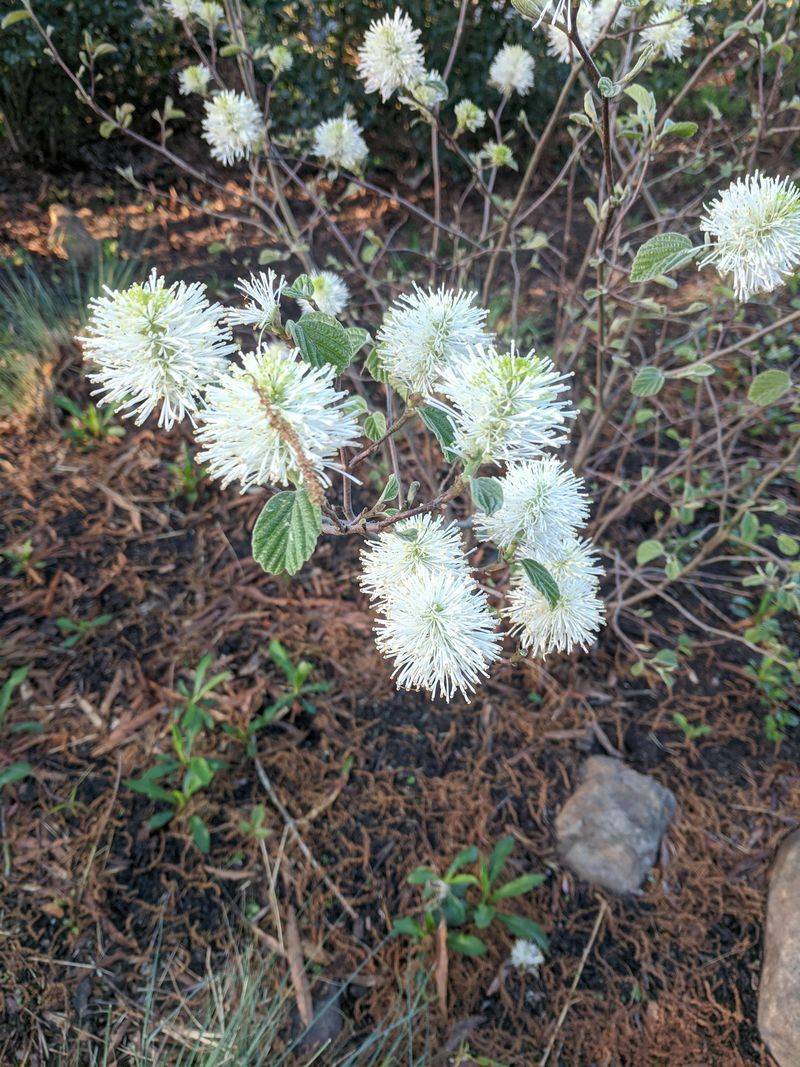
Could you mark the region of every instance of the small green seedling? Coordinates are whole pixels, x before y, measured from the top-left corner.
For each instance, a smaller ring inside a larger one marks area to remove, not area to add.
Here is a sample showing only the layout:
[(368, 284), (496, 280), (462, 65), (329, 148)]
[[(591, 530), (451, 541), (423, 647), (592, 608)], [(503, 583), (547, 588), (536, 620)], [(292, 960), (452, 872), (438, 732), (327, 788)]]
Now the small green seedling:
[(546, 874), (528, 873), (501, 883), (501, 877), (515, 844), (513, 836), (506, 836), (499, 840), (487, 860), (475, 846), (468, 847), (457, 856), (443, 875), (428, 867), (418, 867), (406, 878), (409, 884), (422, 887), (423, 913), (421, 921), (409, 915), (394, 923), (393, 932), (410, 938), (419, 944), (434, 934), (443, 918), (448, 928), (447, 947), (466, 955), (476, 957), (486, 955), (487, 947), (482, 938), (463, 929), (471, 925), (478, 930), (486, 930), (496, 921), (504, 925), (513, 937), (534, 941), (544, 951), (548, 946), (548, 938), (539, 924), (528, 918), (505, 910), (507, 901), (529, 892), (544, 882)]
[(673, 713), (673, 721), (681, 730), (686, 740), (690, 742), (694, 741), (701, 737), (711, 734), (712, 730), (708, 724), (703, 724), (695, 725), (690, 723), (683, 713)]
[(315, 682), (308, 681), (314, 667), (313, 663), (302, 659), (295, 666), (283, 645), (277, 640), (273, 639), (269, 646), (269, 654), (274, 663), (281, 669), (289, 684), (289, 688), (248, 723), (246, 731), (226, 723), (223, 727), (224, 732), (246, 743), (248, 755), (255, 755), (255, 739), (258, 731), (282, 718), (297, 704), (310, 714), (316, 714), (316, 706), (307, 698), (330, 691), (330, 683), (325, 681)]
[(85, 450), (100, 442), (124, 436), (125, 430), (114, 421), (115, 410), (111, 404), (100, 408), (90, 401), (84, 409), (69, 398), (63, 395), (55, 397), (55, 403), (70, 415), (64, 435), (79, 448)]
[(271, 830), (266, 826), (266, 807), (262, 804), (257, 804), (252, 809), (251, 814), (249, 819), (242, 819), (239, 824), (240, 831), (246, 836), (252, 838), (253, 841), (258, 842), (262, 841), (271, 834)]
[(67, 618), (57, 618), (56, 624), (61, 632), (66, 636), (61, 646), (65, 649), (71, 649), (97, 630), (112, 621), (113, 616), (109, 614), (104, 614), (89, 620), (74, 620)]
[[(194, 754), (194, 747), (198, 739), (214, 729), (214, 719), (209, 710), (214, 701), (213, 690), (232, 675), (226, 671), (205, 679), (213, 657), (208, 654), (201, 659), (195, 672), (191, 691), (180, 680), (177, 687), (184, 699), (184, 707), (174, 710), (171, 728), (173, 755), (159, 754), (155, 763), (139, 778), (126, 780), (126, 786), (136, 792), (169, 806), (154, 814), (148, 821), (151, 828), (156, 829), (164, 826), (176, 816), (184, 813), (192, 797), (210, 784), (217, 772), (225, 766), (223, 761)], [(200, 852), (207, 853), (210, 847), (210, 833), (198, 814), (191, 814), (186, 821), (193, 840)]]
[(188, 446), (184, 444), (180, 461), (169, 463), (168, 468), (173, 478), (172, 499), (184, 499), (189, 504), (195, 504), (199, 498), (201, 485), (205, 476), (205, 469), (196, 463), (193, 454)]
[(40, 569), (44, 566), (43, 562), (30, 563), (33, 553), (33, 544), (31, 538), (19, 543), (0, 550), (0, 555), (7, 559), (10, 565), (11, 575), (13, 577), (28, 573), (32, 570)]

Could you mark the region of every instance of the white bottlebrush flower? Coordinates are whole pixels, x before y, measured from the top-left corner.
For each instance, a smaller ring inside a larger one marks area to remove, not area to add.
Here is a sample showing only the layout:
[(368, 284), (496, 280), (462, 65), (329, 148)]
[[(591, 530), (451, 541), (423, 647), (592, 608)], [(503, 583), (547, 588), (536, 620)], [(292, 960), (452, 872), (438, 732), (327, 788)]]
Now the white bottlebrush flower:
[(456, 129), (458, 133), (465, 131), (475, 132), (485, 124), (486, 120), (486, 112), (468, 99), (464, 99), (457, 103), (454, 110), (457, 123)]
[(210, 32), (214, 31), (216, 27), (224, 21), (225, 15), (222, 5), (214, 0), (201, 0), (197, 12), (198, 17), (205, 25)]
[(559, 374), (549, 359), (537, 357), (533, 350), (526, 355), (518, 353), (513, 344), (506, 354), (492, 346), (471, 348), (466, 356), (456, 360), (443, 375), (441, 390), (454, 409), (455, 447), (464, 458), (481, 458), (483, 462), (513, 462), (541, 456), (545, 448), (561, 446), (567, 438), (566, 423), (575, 413), (561, 395), (566, 391), (568, 375)]
[(743, 301), (760, 292), (770, 292), (783, 284), (800, 266), (800, 188), (787, 177), (777, 178), (766, 176), (757, 171), (751, 175), (737, 179), (704, 209), (705, 214), (699, 225), (706, 235), (706, 247), (699, 266), (711, 264), (723, 275), (732, 275), (737, 298)]
[(540, 965), (545, 961), (541, 949), (533, 941), (517, 939), (512, 948), (510, 959), (512, 966), (524, 973), (536, 974)]
[(603, 574), (603, 569), (594, 553), (594, 547), (590, 541), (572, 536), (566, 539), (544, 559), (539, 560), (557, 582), (567, 578), (574, 578), (589, 582)]
[(513, 465), (502, 480), (503, 502), (500, 508), (491, 515), (476, 513), (475, 520), (480, 536), (505, 549), (515, 544), (525, 557), (539, 559), (556, 553), (561, 543), (574, 535), (574, 531), (585, 522), (588, 516), (588, 503), (582, 491), (583, 482), (552, 456)]
[(475, 304), (476, 294), (443, 288), (423, 290), (415, 284), (414, 293), (401, 296), (388, 310), (378, 335), (379, 350), (386, 371), (414, 392), (426, 395), (435, 392), (441, 375), (456, 358), (466, 353), (469, 347), (489, 341), (485, 328), (487, 311)]
[(349, 288), (336, 272), (326, 271), (316, 272), (309, 275), (314, 290), (312, 300), (299, 300), (299, 302), (304, 311), (311, 311), (316, 309), (328, 315), (337, 316), (346, 308), (350, 297)]
[(369, 152), (361, 128), (352, 118), (343, 115), (322, 122), (314, 128), (312, 152), (330, 165), (351, 170), (359, 170)]
[(458, 690), (466, 699), (499, 653), (500, 637), (495, 633), (496, 623), (486, 597), (471, 578), (463, 574), (443, 570), (405, 579), (384, 606), (384, 612), (376, 628), (376, 644), (382, 654), (395, 661), (393, 676), (399, 688), (428, 690), (434, 698), (439, 692), (448, 702)]
[(370, 542), (361, 554), (362, 574), (359, 580), (361, 587), (371, 598), (380, 602), (387, 602), (406, 579), (421, 578), (443, 571), (469, 576), (469, 571), (458, 528), (455, 523), (445, 524), (440, 517), (425, 514), (402, 520)]
[(203, 64), (194, 64), (179, 72), (179, 87), (182, 95), (188, 95), (194, 93), (205, 95), (211, 76), (211, 72), (209, 68)]
[[(355, 415), (344, 406), (348, 396), (334, 388), (335, 369), (329, 365), (314, 369), (280, 343), (271, 343), (242, 356), (242, 364), (233, 368), (217, 383), (207, 390), (205, 407), (200, 414), (196, 438), (203, 447), (197, 458), (225, 486), (236, 480), (242, 483), (242, 491), (257, 485), (285, 485), (300, 480), (300, 464), (306, 460), (327, 485), (326, 469), (341, 448), (356, 442), (360, 434)], [(266, 398), (273, 411), (285, 421), (296, 436), (303, 454), (301, 459), (270, 419), (262, 398)]]
[(99, 384), (100, 403), (115, 403), (123, 415), (135, 415), (137, 424), (142, 424), (160, 404), (159, 425), (169, 429), (173, 423), (196, 413), (201, 393), (223, 374), (227, 365), (225, 357), (236, 349), (229, 332), (219, 324), (224, 311), (219, 304), (209, 304), (203, 284), (177, 282), (169, 286), (154, 270), (145, 284), (138, 283), (123, 291), (114, 291), (106, 287), (105, 294), (92, 300), (89, 306), (90, 316), (82, 341), (85, 357), (98, 367), (87, 375), (91, 381)]
[(484, 162), (489, 165), (495, 168), (499, 168), (507, 166), (513, 169), (517, 169), (517, 165), (510, 147), (504, 143), (494, 141), (490, 141), (485, 143), (478, 157), (478, 163)]
[(411, 86), (412, 97), (427, 110), (431, 111), (439, 104), (446, 100), (448, 95), (447, 88), (439, 72), (434, 69), (425, 73), (422, 78)]
[(677, 11), (666, 8), (660, 8), (650, 19), (640, 35), (642, 41), (653, 46), (667, 59), (677, 61), (681, 59), (685, 47), (693, 33), (693, 27), (689, 18)]
[(274, 321), (279, 305), (282, 293), (287, 283), (283, 276), (278, 276), (271, 268), (266, 272), (252, 273), (248, 279), (240, 278), (234, 286), (248, 297), (244, 309), (233, 308), (227, 309), (227, 317), (230, 325), (250, 326), (259, 331), (270, 328)]
[(603, 604), (598, 595), (597, 576), (562, 575), (557, 581), (559, 595), (554, 605), (532, 583), (522, 568), (514, 578), (508, 596), (508, 605), (505, 613), (511, 623), (511, 633), (517, 636), (523, 649), (539, 656), (555, 652), (568, 652), (577, 646), (585, 649), (602, 625), (604, 616)]
[(420, 31), (416, 29), (408, 15), (396, 8), (394, 14), (372, 22), (358, 51), (358, 71), (368, 93), (379, 92), (383, 101), (387, 101), (397, 89), (410, 87), (425, 77), (424, 53), (419, 42)]
[(201, 4), (199, 0), (165, 0), (165, 5), (168, 11), (176, 18), (186, 21), (199, 14)]
[(267, 56), (269, 62), (277, 75), (287, 72), (293, 67), (293, 57), (289, 48), (281, 44), (277, 44), (272, 46), (268, 49)]
[(531, 20), (536, 28), (544, 18), (555, 21), (560, 21), (570, 26), (571, 6), (570, 0), (512, 0), (512, 5), (526, 18)]
[[(576, 22), (578, 33), (582, 42), (587, 49), (591, 49), (596, 42), (604, 25), (599, 16), (597, 11), (587, 0), (583, 0), (579, 8)], [(561, 62), (566, 63), (573, 63), (580, 59), (576, 48), (565, 32), (551, 25), (547, 25), (544, 30), (548, 43), (547, 52)], [(611, 11), (606, 17), (610, 18)]]
[[(624, 24), (630, 16), (632, 9), (620, 0), (600, 0), (594, 6), (594, 13), (599, 29), (616, 28)], [(614, 16), (613, 23), (608, 27), (612, 16)]]
[(249, 157), (257, 146), (262, 135), (262, 119), (259, 109), (246, 94), (228, 90), (217, 93), (205, 103), (205, 116), (202, 123), (203, 137), (211, 147), (211, 157), (229, 166), (240, 159)]
[(503, 94), (509, 95), (515, 91), (522, 96), (526, 95), (532, 87), (534, 82), (534, 58), (523, 46), (509, 44), (504, 46), (497, 54), (491, 64), (489, 74), (489, 83)]

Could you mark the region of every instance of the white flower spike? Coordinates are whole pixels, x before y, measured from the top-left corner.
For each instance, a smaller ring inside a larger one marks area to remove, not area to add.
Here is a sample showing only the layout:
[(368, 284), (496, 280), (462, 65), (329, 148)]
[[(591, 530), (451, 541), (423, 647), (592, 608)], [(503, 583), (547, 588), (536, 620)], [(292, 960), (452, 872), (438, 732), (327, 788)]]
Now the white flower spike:
[(314, 129), (312, 152), (330, 165), (350, 170), (359, 170), (367, 156), (368, 149), (363, 137), (363, 129), (352, 119), (344, 115), (321, 123)]
[(460, 356), (464, 355), (470, 347), (488, 342), (489, 336), (484, 330), (488, 312), (475, 304), (476, 294), (442, 288), (423, 290), (416, 285), (413, 293), (404, 295), (389, 308), (378, 336), (379, 349), (387, 372), (415, 392), (428, 396), (437, 390), (443, 372)]
[(419, 42), (420, 31), (415, 28), (408, 15), (396, 8), (394, 14), (372, 22), (358, 51), (358, 71), (368, 93), (379, 92), (383, 101), (388, 100), (396, 90), (411, 87), (425, 77), (424, 53)]
[(252, 273), (249, 279), (239, 279), (234, 286), (248, 297), (244, 309), (228, 309), (227, 317), (230, 325), (249, 326), (258, 331), (269, 329), (274, 323), (283, 290), (286, 286), (286, 279), (282, 276), (278, 276), (270, 269), (266, 272)]
[(373, 600), (384, 603), (391, 599), (405, 579), (422, 578), (444, 571), (469, 576), (469, 571), (458, 528), (453, 522), (446, 526), (440, 517), (424, 514), (402, 520), (370, 542), (361, 554), (363, 572), (359, 580), (362, 588)]
[(572, 537), (576, 529), (585, 523), (588, 516), (588, 503), (582, 491), (583, 482), (552, 456), (513, 465), (501, 481), (503, 493), (503, 505), (491, 515), (477, 513), (475, 519), (480, 535), (504, 549), (517, 546), (521, 554), (528, 558), (540, 559), (555, 555), (564, 541)]
[(399, 688), (424, 689), (435, 698), (439, 693), (448, 703), (457, 691), (467, 699), (499, 654), (500, 638), (495, 632), (496, 622), (485, 596), (470, 577), (442, 570), (405, 579), (384, 607), (385, 614), (376, 627), (376, 644), (380, 651), (395, 662), (394, 677)]
[(210, 69), (206, 66), (202, 64), (194, 64), (179, 72), (179, 88), (182, 95), (189, 95), (193, 93), (197, 93), (201, 95), (205, 95), (212, 75)]
[(504, 46), (496, 55), (490, 67), (489, 76), (489, 83), (500, 92), (507, 95), (516, 92), (522, 96), (526, 95), (532, 87), (534, 82), (534, 60), (531, 54), (521, 46), (508, 44)]
[(800, 266), (800, 188), (788, 178), (768, 177), (757, 171), (751, 175), (736, 180), (704, 209), (705, 214), (699, 225), (706, 235), (706, 248), (698, 266), (713, 265), (721, 275), (732, 275), (735, 292), (738, 300), (745, 301), (755, 294), (770, 292), (782, 285)]
[(209, 304), (203, 284), (177, 282), (169, 286), (154, 270), (145, 284), (136, 284), (123, 291), (105, 290), (105, 295), (93, 299), (89, 306), (90, 316), (82, 342), (86, 359), (92, 361), (98, 369), (88, 374), (90, 380), (99, 384), (100, 402), (118, 405), (121, 414), (134, 417), (141, 425), (160, 404), (159, 424), (169, 430), (173, 423), (197, 412), (200, 396), (209, 384), (220, 378), (227, 366), (226, 357), (236, 349), (229, 332), (219, 324), (224, 312), (219, 304)]
[(346, 284), (336, 273), (326, 270), (309, 275), (314, 290), (312, 300), (301, 299), (299, 302), (304, 311), (318, 310), (329, 315), (338, 316), (345, 310), (350, 298), (349, 290)]
[(225, 90), (217, 93), (205, 103), (205, 116), (202, 123), (203, 137), (211, 147), (211, 157), (226, 165), (231, 165), (241, 159), (250, 157), (259, 143), (262, 135), (262, 122), (260, 110), (246, 94)]
[(335, 370), (329, 365), (314, 369), (280, 343), (272, 343), (242, 356), (242, 364), (233, 368), (219, 383), (209, 388), (196, 437), (204, 447), (197, 458), (224, 487), (237, 479), (242, 484), (242, 492), (255, 485), (286, 485), (300, 481), (300, 463), (292, 448), (269, 419), (262, 397), (266, 398), (273, 409), (287, 423), (298, 439), (305, 460), (309, 462), (325, 485), (329, 483), (324, 469), (330, 467), (340, 448), (357, 442), (360, 432), (354, 414), (345, 407), (346, 393), (336, 391), (333, 385)]
[(552, 652), (568, 652), (577, 646), (586, 649), (601, 626), (604, 618), (603, 604), (598, 595), (598, 580), (594, 575), (563, 574), (558, 581), (559, 595), (555, 605), (532, 584), (523, 570), (514, 577), (509, 594), (509, 602), (505, 613), (512, 625), (510, 632), (518, 637), (522, 649), (543, 657)]
[(546, 448), (561, 446), (567, 439), (567, 420), (576, 414), (562, 397), (567, 388), (568, 376), (559, 374), (549, 359), (537, 357), (534, 351), (521, 355), (512, 344), (507, 354), (494, 347), (474, 346), (464, 357), (456, 359), (442, 376), (441, 392), (453, 407), (456, 432), (455, 448), (465, 458), (480, 458), (482, 462), (513, 462), (539, 457)]
[(661, 7), (650, 19), (647, 25), (640, 34), (642, 41), (653, 46), (666, 58), (673, 61), (679, 61), (683, 54), (684, 49), (693, 33), (693, 27), (689, 18), (679, 12), (668, 7)]
[(510, 957), (511, 965), (523, 973), (536, 974), (540, 965), (545, 961), (542, 951), (533, 941), (517, 939), (513, 945)]

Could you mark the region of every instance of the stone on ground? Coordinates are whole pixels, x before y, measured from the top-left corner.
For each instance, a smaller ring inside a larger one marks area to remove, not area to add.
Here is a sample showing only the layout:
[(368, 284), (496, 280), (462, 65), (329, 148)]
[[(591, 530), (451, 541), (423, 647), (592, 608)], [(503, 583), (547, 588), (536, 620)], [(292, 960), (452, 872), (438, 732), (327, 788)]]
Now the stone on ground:
[(800, 831), (794, 831), (785, 838), (779, 850), (770, 879), (767, 908), (764, 958), (759, 993), (758, 1019), (761, 1036), (780, 1067), (800, 1067)]
[(559, 857), (580, 877), (617, 893), (630, 893), (638, 890), (656, 859), (661, 839), (675, 811), (676, 803), (673, 793), (652, 778), (634, 771), (616, 758), (595, 755), (586, 761), (582, 784), (566, 803), (556, 819)]

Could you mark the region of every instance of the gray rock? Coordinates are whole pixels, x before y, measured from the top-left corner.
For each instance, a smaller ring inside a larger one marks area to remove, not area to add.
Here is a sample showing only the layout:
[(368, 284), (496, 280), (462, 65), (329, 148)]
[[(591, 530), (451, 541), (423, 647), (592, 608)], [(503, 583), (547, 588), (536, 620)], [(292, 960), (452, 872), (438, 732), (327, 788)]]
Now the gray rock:
[(800, 1067), (800, 831), (794, 831), (785, 838), (779, 850), (770, 879), (767, 909), (764, 957), (759, 991), (758, 1022), (762, 1038), (780, 1067)]
[(653, 779), (633, 770), (617, 759), (605, 756), (593, 756), (585, 762), (583, 783), (566, 803), (556, 819), (559, 857), (580, 877), (618, 893), (629, 893), (638, 890), (656, 858), (661, 838), (675, 811), (676, 803), (673, 793)]

